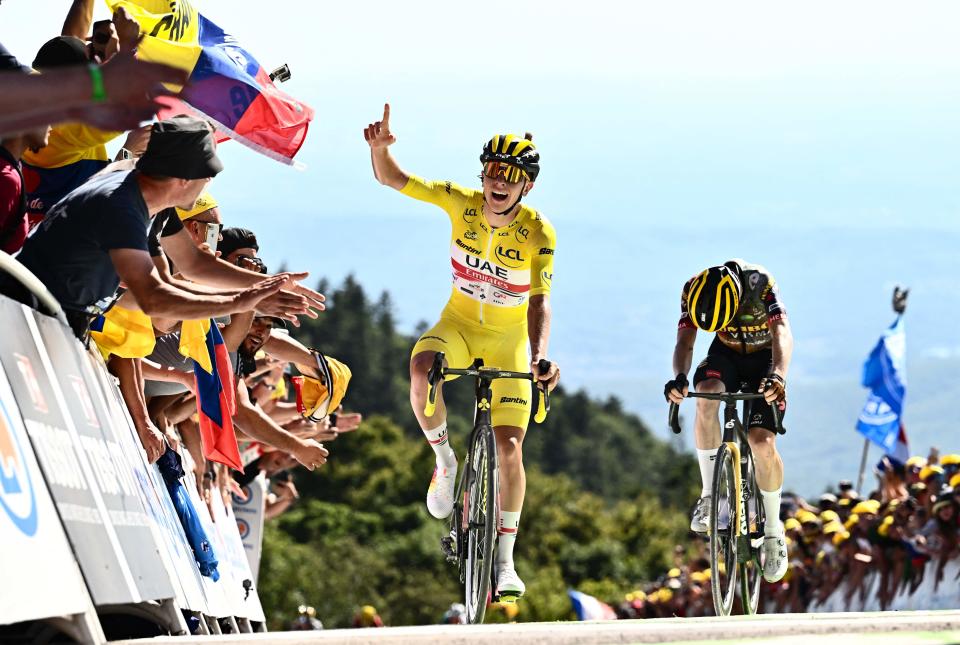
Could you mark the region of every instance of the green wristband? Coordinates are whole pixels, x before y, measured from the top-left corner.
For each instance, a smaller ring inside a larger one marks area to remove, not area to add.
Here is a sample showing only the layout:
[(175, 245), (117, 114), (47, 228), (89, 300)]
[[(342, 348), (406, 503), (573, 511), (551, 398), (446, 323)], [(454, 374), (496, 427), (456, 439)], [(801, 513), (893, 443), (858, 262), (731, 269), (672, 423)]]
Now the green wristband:
[(91, 63), (88, 66), (92, 84), (92, 100), (97, 103), (105, 102), (107, 99), (102, 72), (98, 65)]

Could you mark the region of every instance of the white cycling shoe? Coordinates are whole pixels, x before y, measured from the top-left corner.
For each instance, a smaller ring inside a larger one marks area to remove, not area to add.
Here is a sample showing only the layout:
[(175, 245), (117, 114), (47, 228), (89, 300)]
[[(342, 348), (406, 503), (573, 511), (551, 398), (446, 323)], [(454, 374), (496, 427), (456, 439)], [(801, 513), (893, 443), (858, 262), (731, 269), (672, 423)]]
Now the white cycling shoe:
[(432, 516), (438, 519), (444, 519), (450, 516), (453, 510), (453, 499), (458, 467), (455, 461), (452, 467), (447, 467), (437, 464), (428, 490), (426, 501), (428, 510)]
[(690, 526), (690, 530), (697, 533), (706, 534), (709, 529), (710, 518), (711, 496), (707, 495), (701, 497), (697, 502), (692, 514)]
[(763, 543), (762, 550), (764, 558), (763, 565), (763, 576), (766, 581), (772, 583), (780, 581), (784, 576), (788, 567), (788, 553), (784, 533), (784, 528), (781, 522), (777, 534), (772, 536), (766, 536)]
[(508, 599), (506, 600), (521, 598), (525, 592), (525, 585), (516, 572), (512, 563), (497, 564), (497, 593), (501, 600)]

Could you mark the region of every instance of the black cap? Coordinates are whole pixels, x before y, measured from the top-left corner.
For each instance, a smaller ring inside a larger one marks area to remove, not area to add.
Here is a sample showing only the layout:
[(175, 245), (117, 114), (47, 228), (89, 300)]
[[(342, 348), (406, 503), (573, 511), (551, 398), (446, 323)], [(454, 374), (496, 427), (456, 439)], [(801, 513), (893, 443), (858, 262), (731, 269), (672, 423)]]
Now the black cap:
[(48, 41), (40, 48), (32, 65), (36, 69), (41, 70), (87, 64), (90, 60), (88, 55), (86, 43), (78, 38), (71, 36), (58, 36)]
[(252, 248), (259, 251), (259, 248), (255, 234), (251, 231), (247, 229), (236, 227), (228, 227), (221, 230), (221, 239), (218, 245), (217, 249), (223, 256), (227, 256), (241, 248)]
[(215, 143), (211, 126), (204, 120), (186, 115), (179, 115), (153, 124), (149, 141), (145, 153), (137, 162), (137, 170), (151, 175), (189, 179), (214, 178), (224, 167), (216, 154)]

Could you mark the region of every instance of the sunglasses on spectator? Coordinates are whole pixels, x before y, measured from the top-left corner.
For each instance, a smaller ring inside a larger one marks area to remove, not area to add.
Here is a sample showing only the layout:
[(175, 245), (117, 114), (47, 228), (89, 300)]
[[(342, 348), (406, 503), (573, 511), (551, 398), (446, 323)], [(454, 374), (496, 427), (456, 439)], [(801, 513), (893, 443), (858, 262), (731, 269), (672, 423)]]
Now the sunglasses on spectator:
[(484, 164), (483, 169), (483, 176), (493, 180), (500, 179), (509, 184), (518, 184), (522, 179), (529, 180), (527, 173), (515, 166), (501, 162), (492, 161)]
[(246, 255), (239, 255), (235, 257), (237, 266), (265, 274), (267, 272), (267, 268), (264, 262), (259, 257)]

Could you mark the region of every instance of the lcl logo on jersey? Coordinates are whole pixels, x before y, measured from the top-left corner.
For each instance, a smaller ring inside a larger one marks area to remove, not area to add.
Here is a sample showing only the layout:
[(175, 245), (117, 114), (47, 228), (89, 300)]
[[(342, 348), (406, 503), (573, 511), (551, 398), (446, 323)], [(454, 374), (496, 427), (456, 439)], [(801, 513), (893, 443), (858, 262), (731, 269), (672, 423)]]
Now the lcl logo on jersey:
[(505, 248), (501, 245), (497, 245), (495, 253), (499, 261), (509, 268), (520, 268), (524, 261), (518, 249), (512, 248)]
[(0, 402), (0, 507), (17, 529), (27, 537), (31, 537), (36, 533), (38, 525), (36, 498), (22, 448), (12, 428), (12, 421), (5, 405)]
[(476, 219), (478, 214), (477, 209), (473, 208), (464, 209), (463, 218), (468, 224), (472, 224), (475, 219)]
[(526, 243), (530, 230), (524, 226), (520, 225), (517, 229), (515, 233), (516, 240), (521, 244)]

